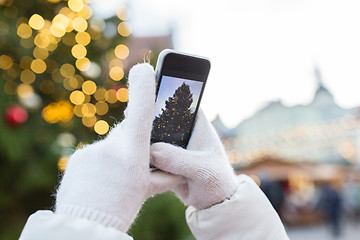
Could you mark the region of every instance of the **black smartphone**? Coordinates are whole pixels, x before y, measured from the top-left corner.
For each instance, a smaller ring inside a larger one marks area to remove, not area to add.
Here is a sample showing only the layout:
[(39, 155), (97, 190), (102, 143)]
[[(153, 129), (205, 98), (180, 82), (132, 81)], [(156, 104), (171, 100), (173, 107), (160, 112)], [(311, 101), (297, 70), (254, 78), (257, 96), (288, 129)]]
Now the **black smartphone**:
[(209, 72), (210, 68), (210, 60), (204, 57), (183, 53), (168, 49), (164, 49), (159, 55), (156, 67), (156, 75), (157, 85), (153, 127), (151, 139), (151, 143), (160, 142), (165, 142), (186, 148), (189, 141), (194, 124), (196, 116)]

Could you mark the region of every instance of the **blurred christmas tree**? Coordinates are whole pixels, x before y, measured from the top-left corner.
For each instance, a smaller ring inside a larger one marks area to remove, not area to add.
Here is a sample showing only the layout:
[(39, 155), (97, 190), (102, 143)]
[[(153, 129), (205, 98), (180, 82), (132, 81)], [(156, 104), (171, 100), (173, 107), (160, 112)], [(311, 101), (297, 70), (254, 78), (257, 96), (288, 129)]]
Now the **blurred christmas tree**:
[(125, 5), (120, 6), (117, 15), (105, 20), (93, 15), (87, 0), (0, 0), (0, 150), (0, 216), (6, 224), (0, 225), (0, 239), (14, 239), (13, 231), (19, 233), (29, 214), (38, 209), (49, 208), (53, 205), (50, 196), (55, 190), (58, 172), (57, 167), (64, 168), (68, 156), (79, 143), (92, 140), (107, 133), (111, 124), (116, 120), (120, 121), (128, 99), (124, 69), (128, 69), (125, 62), (130, 52), (126, 44), (126, 37), (130, 35), (130, 28), (127, 22), (128, 10)]
[(162, 113), (158, 116), (156, 116), (153, 125), (153, 129), (152, 136), (153, 140), (175, 144), (186, 147), (188, 141), (187, 137), (190, 136), (191, 130), (191, 124), (194, 116), (191, 112), (191, 105), (193, 101), (193, 96), (188, 85), (184, 81), (181, 86), (177, 88), (173, 96), (168, 99), (165, 103), (165, 109), (162, 109)]

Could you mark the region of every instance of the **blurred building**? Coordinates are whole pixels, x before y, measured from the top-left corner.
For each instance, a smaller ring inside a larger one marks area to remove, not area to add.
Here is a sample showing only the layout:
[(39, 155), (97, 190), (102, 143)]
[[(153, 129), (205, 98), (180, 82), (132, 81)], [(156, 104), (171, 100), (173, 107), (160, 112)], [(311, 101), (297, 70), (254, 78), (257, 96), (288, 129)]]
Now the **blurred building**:
[(317, 67), (315, 69), (315, 74), (318, 81), (318, 88), (311, 103), (307, 105), (298, 105), (291, 107), (284, 106), (281, 101), (277, 101), (271, 102), (257, 112), (250, 118), (243, 121), (236, 127), (232, 129), (226, 128), (218, 116), (212, 123), (218, 131), (222, 138), (231, 161), (236, 166), (243, 167), (269, 156), (273, 159), (280, 159), (287, 162), (301, 163), (299, 162), (322, 164), (328, 163), (335, 164), (356, 164), (358, 154), (356, 148), (359, 134), (358, 119), (358, 108), (348, 109), (343, 109), (335, 103), (333, 95), (329, 91), (322, 83), (321, 75)]
[(131, 36), (128, 43), (129, 51), (130, 52), (129, 56), (126, 60), (126, 68), (133, 66), (137, 63), (146, 61), (150, 61), (154, 64), (155, 57), (164, 49), (169, 48), (173, 48), (172, 37), (171, 32), (167, 35), (153, 36), (142, 36), (144, 37), (136, 36)]

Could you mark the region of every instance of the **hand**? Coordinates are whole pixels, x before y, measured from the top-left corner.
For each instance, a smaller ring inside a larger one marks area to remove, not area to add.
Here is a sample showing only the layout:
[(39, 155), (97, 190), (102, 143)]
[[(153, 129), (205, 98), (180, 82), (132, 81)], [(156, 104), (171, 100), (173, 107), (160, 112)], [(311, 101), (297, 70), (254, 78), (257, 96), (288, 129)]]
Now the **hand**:
[(170, 190), (178, 183), (179, 177), (159, 171), (151, 172), (149, 167), (150, 161), (150, 138), (154, 113), (155, 91), (155, 76), (153, 68), (148, 64), (139, 64), (132, 68), (129, 75), (129, 99), (128, 106), (125, 112), (125, 119), (111, 131), (105, 139), (94, 143), (76, 151), (71, 157), (60, 186), (56, 198), (56, 214), (62, 214), (76, 218), (85, 218), (126, 232), (135, 218), (144, 201), (150, 196)]
[(187, 149), (185, 149), (165, 143), (156, 143), (151, 146), (151, 163), (158, 168), (166, 172), (182, 176), (185, 178), (185, 182), (178, 185), (173, 190), (185, 204), (193, 206), (198, 209), (203, 209), (222, 202), (226, 199), (230, 198), (235, 191), (238, 183), (235, 175), (226, 155), (224, 148), (215, 130), (211, 124), (206, 118), (201, 109), (198, 113), (196, 123), (190, 140)]

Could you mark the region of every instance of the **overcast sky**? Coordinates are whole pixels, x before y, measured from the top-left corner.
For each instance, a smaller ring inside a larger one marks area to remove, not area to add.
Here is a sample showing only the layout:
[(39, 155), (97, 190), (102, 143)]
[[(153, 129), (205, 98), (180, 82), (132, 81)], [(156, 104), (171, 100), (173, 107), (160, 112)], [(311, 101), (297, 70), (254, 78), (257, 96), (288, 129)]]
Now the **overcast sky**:
[[(317, 88), (317, 84), (314, 75), (314, 66), (317, 64), (323, 76), (323, 84), (334, 94), (336, 102), (342, 107), (349, 108), (360, 106), (360, 1), (356, 0), (216, 0), (184, 0), (180, 1), (170, 0), (132, 0), (127, 2), (131, 9), (131, 21), (134, 35), (154, 35), (168, 33), (169, 27), (173, 29), (175, 49), (209, 57), (212, 62), (212, 68), (201, 105), (211, 120), (218, 113), (228, 127), (233, 127), (245, 118), (249, 117), (269, 101), (281, 100), (287, 106), (310, 103)], [(109, 14), (121, 0), (105, 0), (95, 0), (96, 12)]]

